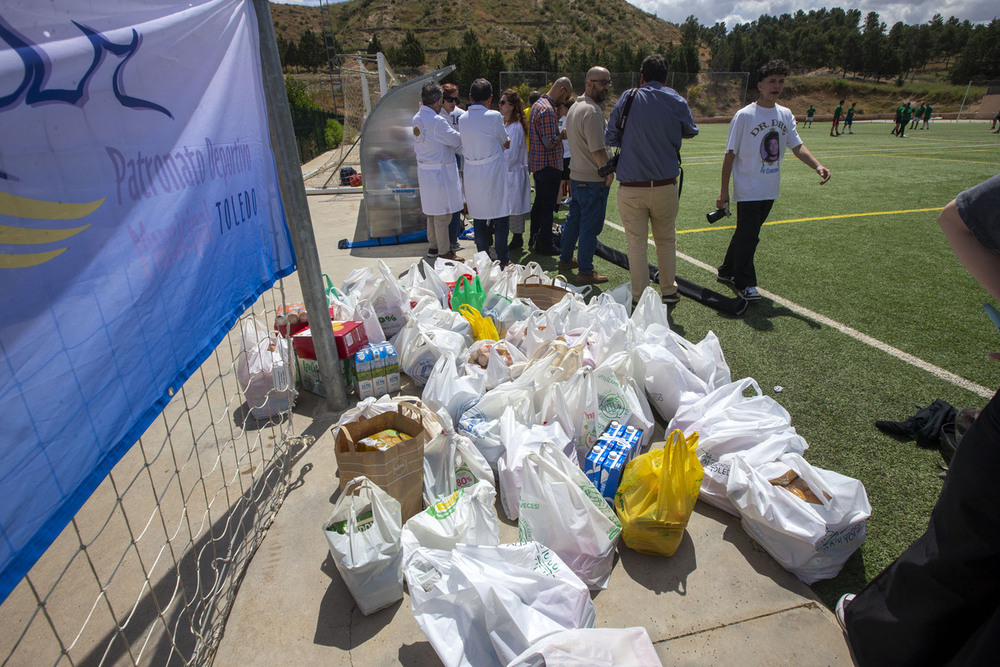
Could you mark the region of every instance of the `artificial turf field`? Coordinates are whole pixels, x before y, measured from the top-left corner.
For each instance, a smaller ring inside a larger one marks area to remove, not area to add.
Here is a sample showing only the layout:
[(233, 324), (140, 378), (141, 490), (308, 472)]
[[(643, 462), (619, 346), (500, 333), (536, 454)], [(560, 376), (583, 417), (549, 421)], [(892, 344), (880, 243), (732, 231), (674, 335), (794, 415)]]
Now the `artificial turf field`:
[[(863, 480), (873, 510), (865, 542), (836, 579), (814, 584), (814, 589), (831, 607), (843, 592), (856, 592), (922, 533), (942, 485), (939, 453), (885, 435), (873, 426), (878, 419), (904, 420), (939, 397), (959, 408), (982, 408), (1000, 384), (1000, 362), (988, 360), (985, 354), (1000, 350), (1000, 334), (981, 308), (993, 298), (970, 277), (952, 253), (936, 221), (940, 210), (960, 192), (1000, 172), (1000, 136), (989, 132), (987, 123), (932, 123), (930, 130), (907, 130), (904, 139), (890, 135), (891, 124), (856, 122), (853, 135), (830, 137), (827, 122), (798, 130), (806, 146), (833, 174), (821, 188), (818, 175), (787, 152), (783, 163), (781, 192), (764, 227), (755, 258), (759, 287), (766, 295), (739, 318), (723, 315), (685, 298), (672, 312), (673, 329), (695, 343), (713, 330), (719, 337), (734, 380), (750, 376), (791, 413), (793, 426), (810, 444), (805, 456), (812, 464)], [(715, 267), (721, 263), (735, 224), (735, 215), (709, 226), (704, 215), (715, 208), (728, 125), (703, 125), (697, 138), (683, 142), (684, 181), (677, 222), (678, 275), (731, 297), (732, 291), (715, 282)], [(625, 251), (613, 185), (600, 241)], [(595, 270), (609, 275), (608, 289), (629, 280), (628, 272), (597, 258)], [(540, 260), (543, 267), (554, 270), (558, 257)], [(867, 343), (836, 326), (847, 327), (869, 338)], [(656, 263), (653, 246), (649, 246), (649, 262)], [(903, 360), (886, 345), (910, 356)]]

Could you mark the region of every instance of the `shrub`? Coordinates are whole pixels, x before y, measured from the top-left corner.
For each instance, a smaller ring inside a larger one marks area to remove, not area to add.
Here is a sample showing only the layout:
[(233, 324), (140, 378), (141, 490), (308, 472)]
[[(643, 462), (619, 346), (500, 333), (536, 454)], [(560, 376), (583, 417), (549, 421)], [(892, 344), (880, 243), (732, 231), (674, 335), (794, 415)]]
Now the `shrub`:
[(343, 139), (343, 125), (335, 119), (330, 118), (326, 122), (325, 133), (326, 149), (329, 150), (339, 146)]

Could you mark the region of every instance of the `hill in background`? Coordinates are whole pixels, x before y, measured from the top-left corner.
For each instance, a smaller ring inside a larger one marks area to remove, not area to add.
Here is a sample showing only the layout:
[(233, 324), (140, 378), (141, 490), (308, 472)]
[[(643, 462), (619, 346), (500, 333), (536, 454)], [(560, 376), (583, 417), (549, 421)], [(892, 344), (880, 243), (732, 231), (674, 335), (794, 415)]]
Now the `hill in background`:
[[(545, 38), (554, 52), (565, 53), (574, 45), (579, 52), (596, 51), (624, 42), (636, 47), (643, 45), (655, 50), (680, 41), (680, 28), (620, 0), (449, 0), (350, 0), (329, 6), (334, 32), (342, 53), (363, 52), (374, 34), (384, 46), (400, 46), (407, 30), (412, 30), (422, 43), (430, 65), (438, 65), (449, 47), (461, 47), (463, 32), (474, 30), (486, 50), (498, 49), (508, 60), (521, 48), (530, 49), (540, 35)], [(276, 35), (290, 41), (298, 40), (307, 29), (322, 34), (321, 10), (317, 7), (270, 4)]]

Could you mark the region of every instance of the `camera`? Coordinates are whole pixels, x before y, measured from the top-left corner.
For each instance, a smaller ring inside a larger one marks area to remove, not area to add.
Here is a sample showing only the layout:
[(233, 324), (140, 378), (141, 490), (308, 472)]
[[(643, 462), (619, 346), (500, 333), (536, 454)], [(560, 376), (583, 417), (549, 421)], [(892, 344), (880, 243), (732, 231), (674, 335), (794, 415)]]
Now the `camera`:
[(722, 208), (720, 208), (715, 211), (706, 214), (706, 218), (709, 224), (713, 224), (723, 218), (731, 215), (730, 211), (729, 202), (727, 201)]
[(600, 177), (605, 178), (609, 175), (615, 172), (619, 158), (619, 154), (616, 153), (604, 164), (598, 168), (598, 173)]

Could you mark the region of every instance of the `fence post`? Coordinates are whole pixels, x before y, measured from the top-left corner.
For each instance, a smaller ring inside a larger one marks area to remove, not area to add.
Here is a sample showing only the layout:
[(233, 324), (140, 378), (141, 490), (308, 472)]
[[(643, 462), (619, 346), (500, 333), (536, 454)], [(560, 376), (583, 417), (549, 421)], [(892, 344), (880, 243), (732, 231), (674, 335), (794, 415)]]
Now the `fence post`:
[(326, 406), (332, 411), (341, 411), (347, 407), (346, 392), (332, 327), (315, 326), (316, 321), (322, 324), (328, 321), (328, 303), (301, 170), (269, 6), (267, 0), (253, 0), (258, 26), (263, 82), (266, 99), (271, 146), (275, 156), (280, 191), (290, 232), (298, 263), (298, 274), (306, 309), (311, 315), (311, 329), (316, 351), (320, 377), (326, 390)]

